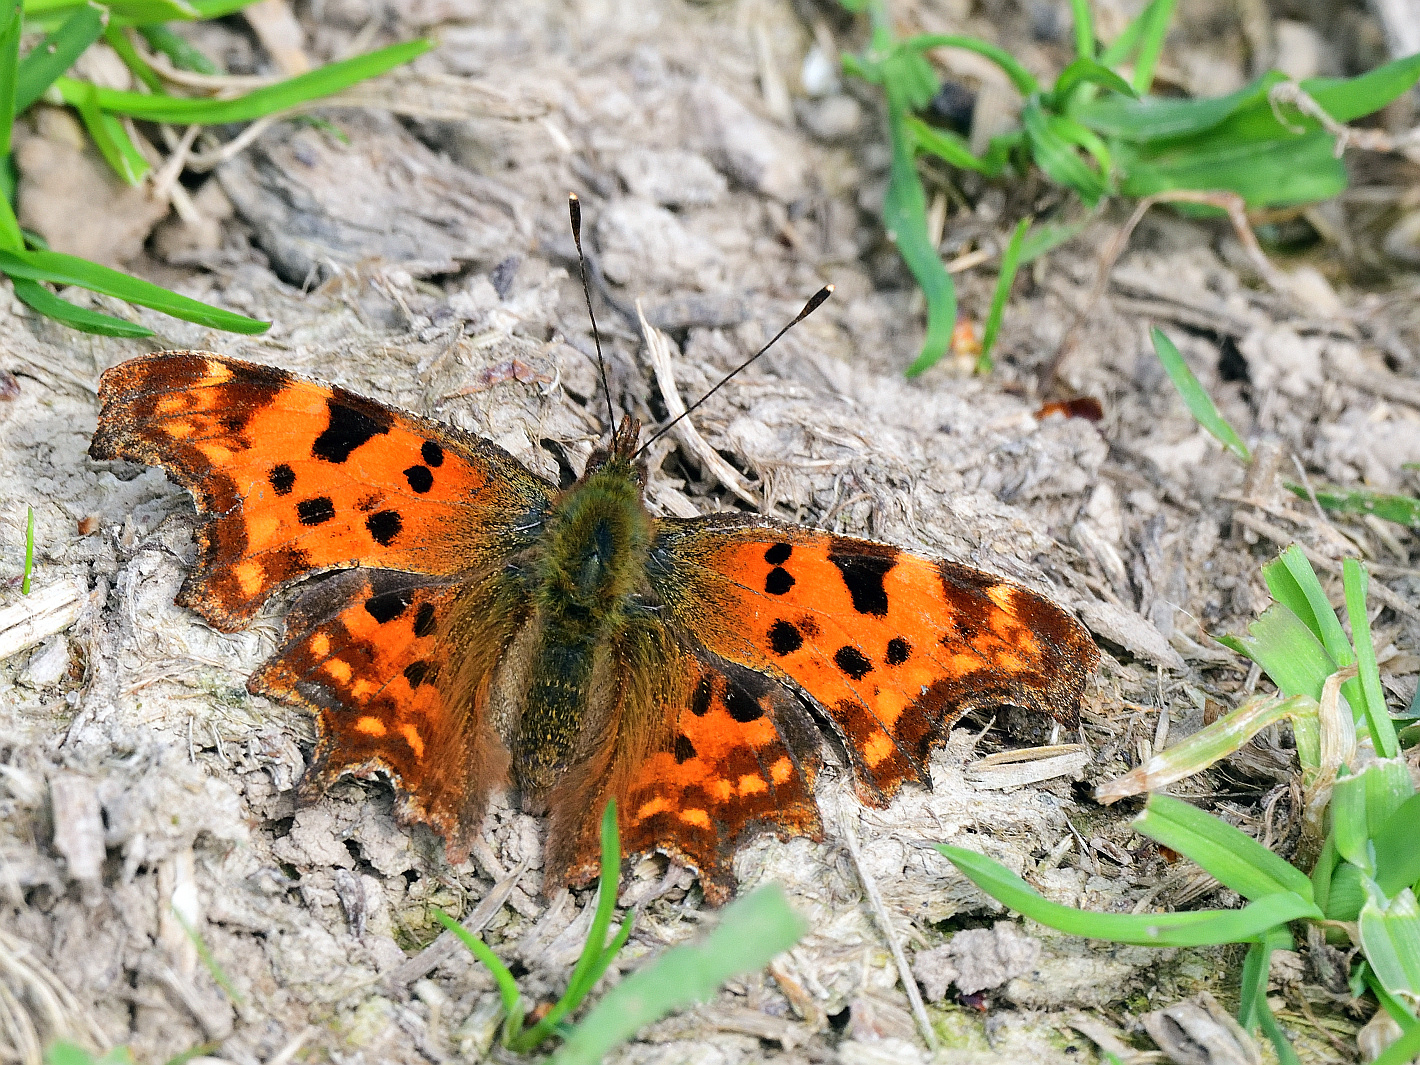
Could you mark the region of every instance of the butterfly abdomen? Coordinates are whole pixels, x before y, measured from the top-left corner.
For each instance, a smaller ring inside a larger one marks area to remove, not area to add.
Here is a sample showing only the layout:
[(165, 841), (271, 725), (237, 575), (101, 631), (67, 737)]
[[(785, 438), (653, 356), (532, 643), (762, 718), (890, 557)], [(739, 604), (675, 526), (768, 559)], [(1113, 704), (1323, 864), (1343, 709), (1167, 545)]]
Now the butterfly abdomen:
[(615, 645), (633, 610), (633, 598), (642, 586), (651, 536), (650, 519), (641, 500), (641, 487), (631, 464), (614, 459), (590, 471), (556, 501), (539, 551), (528, 572), (535, 609), (536, 646), (529, 656), (529, 671), (515, 735), (511, 739), (514, 772), (524, 790), (540, 791), (554, 784), (560, 774), (577, 761), (589, 734), (600, 732), (616, 681), (605, 649)]

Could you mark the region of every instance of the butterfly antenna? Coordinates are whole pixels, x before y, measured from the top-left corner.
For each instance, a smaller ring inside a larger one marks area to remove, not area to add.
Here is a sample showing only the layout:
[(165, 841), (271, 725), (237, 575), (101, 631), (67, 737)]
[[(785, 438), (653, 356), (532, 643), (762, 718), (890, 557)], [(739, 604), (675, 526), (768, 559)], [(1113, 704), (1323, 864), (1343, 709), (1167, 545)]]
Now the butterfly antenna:
[(654, 434), (637, 452), (638, 456), (643, 453), (657, 440), (664, 435), (679, 422), (701, 406), (723, 386), (766, 352), (792, 328), (821, 306), (833, 294), (834, 286), (830, 284), (823, 287), (810, 298), (795, 318), (786, 325), (760, 349), (732, 370), (697, 400)]
[(614, 432), (616, 428), (616, 418), (612, 403), (604, 359), (590, 293), (586, 263), (581, 240), (581, 211), (580, 200), (574, 192), (569, 197), (569, 211), (572, 231), (577, 252), (584, 296), (589, 314), (596, 351), (599, 373), (608, 408), (608, 432)]

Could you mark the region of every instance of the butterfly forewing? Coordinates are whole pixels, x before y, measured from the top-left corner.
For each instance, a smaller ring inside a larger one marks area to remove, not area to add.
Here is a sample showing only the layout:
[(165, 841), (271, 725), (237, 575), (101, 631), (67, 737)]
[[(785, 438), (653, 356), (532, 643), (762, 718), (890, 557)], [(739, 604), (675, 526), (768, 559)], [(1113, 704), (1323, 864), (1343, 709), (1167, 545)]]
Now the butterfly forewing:
[(178, 597), (224, 631), (241, 627), (275, 589), (315, 571), (363, 564), (443, 577), (492, 564), (529, 542), (548, 507), (551, 489), (492, 443), (281, 370), (202, 352), (169, 352), (132, 360), (105, 372), (99, 388), (103, 407), (89, 454), (96, 459), (128, 458), (161, 465), (195, 496), (200, 513), (211, 517), (199, 531), (200, 558)]
[(1010, 704), (1047, 714), (1070, 726), (1078, 722), (1078, 699), (1099, 655), (1082, 626), (1053, 603), (1016, 585), (968, 567), (921, 558), (890, 546), (756, 519), (708, 518), (661, 522), (650, 575), (675, 625), (717, 656), (787, 680), (821, 706), (845, 740), (857, 772), (861, 797), (882, 805), (904, 780), (927, 782), (926, 764), (931, 748), (945, 738), (946, 729), (964, 710)]

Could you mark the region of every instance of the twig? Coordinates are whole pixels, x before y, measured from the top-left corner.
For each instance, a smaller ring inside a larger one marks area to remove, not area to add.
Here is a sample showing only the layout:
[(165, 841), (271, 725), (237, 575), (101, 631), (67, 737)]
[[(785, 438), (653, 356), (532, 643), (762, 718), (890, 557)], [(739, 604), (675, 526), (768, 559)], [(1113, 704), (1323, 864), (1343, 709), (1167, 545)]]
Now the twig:
[(935, 1053), (939, 1044), (919, 990), (898, 937), (895, 932), (875, 881), (866, 870), (849, 815), (841, 803), (838, 811), (840, 832), (881, 931), (888, 944), (898, 969), (900, 979), (909, 1000), (915, 1020), (928, 1047)]
[(680, 419), (672, 431), (681, 443), (698, 463), (741, 500), (758, 509), (761, 505), (742, 475), (721, 456), (699, 433), (689, 418), (680, 417), (685, 413), (686, 407), (678, 392), (674, 378), (668, 342), (663, 334), (649, 325), (643, 313), (641, 303), (638, 299), (635, 305), (647, 351), (668, 416), (668, 420)]
[[(176, 209), (178, 201), (171, 196), (179, 177), (186, 166), (192, 146), (202, 127), (196, 124), (188, 126), (177, 143), (159, 169), (152, 173), (152, 195), (158, 199), (170, 199)], [(187, 205), (193, 206), (188, 198)], [(183, 218), (189, 222), (194, 220)]]
[(1384, 130), (1352, 127), (1336, 120), (1296, 82), (1283, 82), (1272, 87), (1267, 95), (1277, 121), (1299, 133), (1305, 132), (1304, 128), (1292, 127), (1279, 112), (1280, 105), (1289, 104), (1306, 116), (1318, 122), (1325, 131), (1336, 138), (1334, 152), (1336, 158), (1341, 158), (1347, 149), (1354, 146), (1368, 151), (1402, 154), (1413, 161), (1420, 161), (1420, 127), (1414, 128), (1398, 136), (1392, 136)]
[(224, 143), (219, 147), (208, 151), (191, 153), (187, 157), (185, 170), (196, 173), (208, 173), (245, 149), (277, 122), (289, 117), (292, 112), (280, 112), (264, 116), (250, 124), (231, 140)]
[[(460, 941), (451, 931), (445, 930), (428, 946), (418, 954), (395, 967), (386, 977), (385, 985), (393, 993), (404, 998), (408, 984), (423, 977), (437, 966), (455, 955)], [(499, 880), (462, 924), (465, 930), (475, 935), (491, 921), (501, 909), (530, 863), (525, 858), (511, 873)]]

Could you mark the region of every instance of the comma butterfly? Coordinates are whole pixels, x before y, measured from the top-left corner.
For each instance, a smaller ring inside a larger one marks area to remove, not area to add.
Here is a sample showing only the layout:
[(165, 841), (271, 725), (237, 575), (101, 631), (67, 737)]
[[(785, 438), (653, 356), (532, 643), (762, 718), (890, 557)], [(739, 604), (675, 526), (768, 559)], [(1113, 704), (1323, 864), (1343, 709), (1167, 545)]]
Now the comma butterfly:
[(625, 853), (664, 852), (697, 868), (707, 900), (719, 903), (733, 893), (733, 851), (755, 831), (822, 837), (822, 820), (812, 794), (826, 726), (846, 748), (862, 802), (884, 807), (905, 780), (929, 785), (928, 757), (963, 711), (1011, 703), (1075, 726), (1080, 696), (1099, 651), (1077, 620), (1043, 597), (983, 571), (746, 512), (662, 519), (647, 513), (636, 420), (623, 418), (574, 484), (559, 492), (489, 440), (278, 369), (198, 350), (140, 356), (106, 371), (99, 386), (102, 409), (89, 455), (158, 464), (194, 495), (201, 516), (198, 562), (176, 598), (223, 632), (243, 628), (273, 592), (307, 578), (286, 617), (286, 644), (248, 681), (248, 689), (314, 710), (320, 738), (301, 793), (312, 797), (343, 773), (386, 772), (397, 787), (400, 820), (427, 823), (444, 837), (452, 859), (467, 855), (492, 789), (512, 785), (524, 810), (548, 815), (547, 883), (585, 883), (597, 871), (599, 812), (615, 797)]

